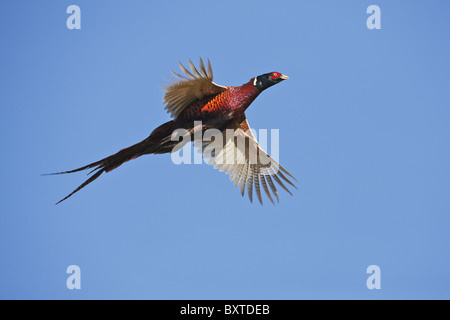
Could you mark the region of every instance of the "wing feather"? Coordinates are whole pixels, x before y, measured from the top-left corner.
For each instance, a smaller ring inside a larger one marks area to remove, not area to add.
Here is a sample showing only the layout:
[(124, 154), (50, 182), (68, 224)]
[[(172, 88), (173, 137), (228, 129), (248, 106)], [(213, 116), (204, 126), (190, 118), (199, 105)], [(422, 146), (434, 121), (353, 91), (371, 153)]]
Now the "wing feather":
[(260, 169), (258, 164), (257, 163), (254, 167), (254, 171), (253, 182), (255, 186), (255, 188), (256, 194), (260, 203), (262, 204), (262, 200), (260, 186), (260, 177), (259, 171)]
[(262, 174), (260, 175), (261, 185), (262, 185), (265, 192), (265, 193), (271, 202), (274, 203), (272, 196), (268, 188), (266, 180), (264, 174)]
[(202, 76), (198, 71), (190, 59), (189, 62), (189, 63), (191, 71), (195, 74), (196, 78), (202, 78)]
[(247, 178), (247, 190), (248, 196), (250, 200), (251, 203), (253, 199), (253, 182), (254, 170), (253, 166), (248, 165), (249, 170), (249, 174)]
[(211, 96), (212, 97), (228, 89), (227, 87), (218, 85), (213, 82), (213, 75), (210, 62), (208, 59), (208, 68), (206, 69), (203, 61), (200, 57), (200, 73), (190, 59), (189, 61), (189, 66), (192, 72), (185, 68), (181, 62), (179, 64), (181, 71), (185, 74), (179, 74), (172, 70), (170, 70), (173, 75), (181, 80), (172, 84), (165, 89), (165, 93), (163, 101), (166, 105), (165, 109), (170, 113), (173, 118), (176, 118), (186, 107), (207, 96)]
[(201, 57), (200, 59), (200, 72), (202, 73), (202, 77), (207, 78), (209, 78), (203, 61)]
[(277, 198), (277, 202), (279, 202), (278, 190), (277, 189), (271, 178), (270, 174), (266, 174), (268, 175), (265, 175), (265, 179), (266, 177), (268, 184), (269, 182), (269, 186), (270, 186), (272, 191), (276, 197)]
[[(259, 145), (251, 131), (244, 114), (231, 128), (236, 130), (233, 138), (223, 142), (223, 149), (217, 153), (217, 158), (209, 159), (215, 168), (228, 174), (235, 187), (239, 186), (241, 194), (244, 195), (246, 189), (251, 203), (253, 200), (253, 189), (259, 201), (262, 205), (261, 185), (270, 201), (274, 204), (273, 194), (279, 202), (278, 190), (275, 185), (274, 180), (283, 189), (287, 192), (292, 195), (286, 184), (291, 186), (297, 188), (290, 178), (295, 179), (291, 174), (276, 161), (267, 154)], [(238, 143), (238, 139), (246, 139), (245, 143)], [(242, 149), (243, 145), (245, 149)]]

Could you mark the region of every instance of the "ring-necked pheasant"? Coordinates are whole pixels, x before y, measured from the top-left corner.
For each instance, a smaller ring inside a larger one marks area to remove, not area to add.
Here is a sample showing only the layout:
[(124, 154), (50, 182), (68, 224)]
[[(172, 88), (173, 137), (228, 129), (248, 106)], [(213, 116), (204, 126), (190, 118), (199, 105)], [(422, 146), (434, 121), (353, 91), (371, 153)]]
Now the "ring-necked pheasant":
[[(199, 129), (203, 134), (209, 129), (217, 129), (224, 133), (228, 129), (233, 129), (234, 136), (228, 138), (224, 135), (221, 151), (211, 153), (214, 167), (229, 174), (236, 188), (240, 184), (240, 190), (243, 196), (246, 188), (251, 202), (254, 188), (259, 201), (262, 205), (261, 186), (269, 199), (273, 203), (272, 193), (279, 201), (278, 193), (274, 180), (291, 195), (284, 182), (295, 187), (289, 178), (296, 179), (263, 150), (259, 145), (251, 131), (244, 112), (258, 95), (266, 89), (289, 78), (278, 72), (268, 73), (252, 78), (249, 82), (238, 87), (217, 85), (213, 81), (213, 73), (209, 59), (207, 70), (200, 57), (200, 73), (189, 59), (191, 73), (179, 62), (181, 69), (186, 76), (180, 75), (171, 70), (173, 74), (181, 80), (167, 87), (164, 98), (165, 108), (174, 119), (157, 128), (144, 140), (115, 154), (101, 160), (74, 170), (60, 172), (55, 174), (71, 173), (91, 169), (94, 174), (70, 194), (61, 200), (57, 204), (65, 200), (96, 179), (104, 172), (108, 172), (120, 166), (125, 162), (146, 154), (161, 154), (171, 152), (175, 146), (179, 145), (179, 141), (172, 141), (172, 133), (177, 129), (184, 128), (192, 138)], [(225, 155), (232, 154), (233, 159), (221, 162), (219, 155)], [(208, 142), (202, 141), (202, 150), (208, 147)], [(238, 138), (243, 140), (246, 144), (239, 144)], [(202, 125), (195, 127), (194, 122), (198, 124), (200, 120)]]

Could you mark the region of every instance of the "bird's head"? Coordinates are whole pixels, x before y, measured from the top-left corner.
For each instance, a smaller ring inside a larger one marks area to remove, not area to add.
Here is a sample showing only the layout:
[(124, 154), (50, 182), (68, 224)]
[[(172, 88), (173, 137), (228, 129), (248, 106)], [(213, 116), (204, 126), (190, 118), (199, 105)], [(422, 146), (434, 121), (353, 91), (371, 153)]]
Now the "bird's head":
[(290, 79), (289, 78), (289, 77), (278, 72), (273, 72), (269, 73), (263, 74), (262, 75), (255, 77), (253, 81), (253, 85), (260, 91), (262, 91), (268, 88), (269, 87), (274, 85), (284, 80)]

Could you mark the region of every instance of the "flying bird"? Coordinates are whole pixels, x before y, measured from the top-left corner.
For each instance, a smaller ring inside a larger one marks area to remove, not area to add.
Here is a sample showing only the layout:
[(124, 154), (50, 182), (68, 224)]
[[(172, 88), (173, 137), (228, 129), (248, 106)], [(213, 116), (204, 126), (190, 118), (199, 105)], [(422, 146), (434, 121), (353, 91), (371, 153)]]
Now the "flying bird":
[(251, 203), (254, 189), (260, 203), (262, 204), (261, 188), (273, 204), (273, 195), (279, 202), (279, 197), (276, 183), (292, 195), (286, 184), (296, 188), (291, 179), (296, 180), (293, 176), (261, 148), (251, 131), (245, 114), (246, 110), (262, 91), (289, 78), (278, 72), (266, 73), (252, 78), (246, 83), (237, 87), (219, 85), (213, 82), (213, 73), (209, 59), (207, 68), (200, 57), (199, 71), (189, 59), (190, 71), (179, 63), (180, 68), (184, 74), (182, 75), (170, 70), (179, 80), (166, 88), (164, 97), (165, 109), (173, 119), (154, 129), (148, 137), (142, 141), (101, 160), (76, 169), (52, 174), (66, 174), (91, 169), (89, 173), (93, 175), (72, 192), (57, 203), (64, 201), (96, 179), (104, 172), (109, 172), (128, 161), (147, 154), (161, 154), (173, 152), (174, 148), (181, 145), (179, 140), (174, 140), (172, 134), (178, 129), (185, 129), (185, 138), (192, 138), (198, 133), (206, 133), (208, 129), (216, 129), (223, 133), (231, 129), (234, 135), (225, 135), (222, 140), (202, 141), (201, 150), (206, 151), (213, 141), (223, 148), (216, 148), (209, 153), (209, 161), (215, 168), (228, 174), (235, 187), (239, 187), (243, 197), (246, 189)]

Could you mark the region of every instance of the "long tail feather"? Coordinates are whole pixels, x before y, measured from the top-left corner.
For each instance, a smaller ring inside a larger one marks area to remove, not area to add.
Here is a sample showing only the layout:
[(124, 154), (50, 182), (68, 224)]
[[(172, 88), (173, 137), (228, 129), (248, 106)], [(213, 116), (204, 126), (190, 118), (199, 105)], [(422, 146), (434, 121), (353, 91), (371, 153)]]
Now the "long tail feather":
[(179, 142), (175, 141), (166, 141), (166, 138), (172, 134), (174, 127), (174, 121), (169, 121), (154, 130), (150, 136), (144, 140), (130, 147), (121, 150), (115, 154), (98, 161), (73, 170), (47, 174), (42, 175), (55, 175), (71, 173), (82, 171), (88, 169), (92, 169), (87, 175), (94, 174), (70, 194), (55, 204), (58, 204), (67, 199), (99, 177), (102, 173), (111, 171), (128, 161), (136, 158), (145, 154), (160, 153), (166, 153), (171, 151), (174, 146)]
[(67, 199), (80, 190), (93, 181), (99, 177), (105, 170), (103, 169), (97, 172), (91, 177), (87, 180), (71, 193), (61, 200), (56, 203), (56, 205)]
[[(68, 171), (59, 172), (53, 173), (41, 174), (41, 176), (55, 175), (71, 173), (82, 171), (90, 168), (97, 167), (101, 164), (104, 159), (90, 164), (83, 167)], [(89, 173), (89, 174), (96, 170), (95, 168), (94, 170)]]
[(56, 205), (67, 199), (80, 190), (95, 180), (104, 172), (108, 172), (118, 167), (124, 163), (130, 160), (138, 157), (145, 154), (143, 146), (146, 140), (141, 142), (128, 148), (124, 149), (113, 155), (93, 163), (77, 169), (56, 173), (53, 174), (61, 174), (72, 173), (92, 168), (95, 168), (88, 173), (89, 175), (95, 172), (92, 176), (66, 197), (56, 203)]

